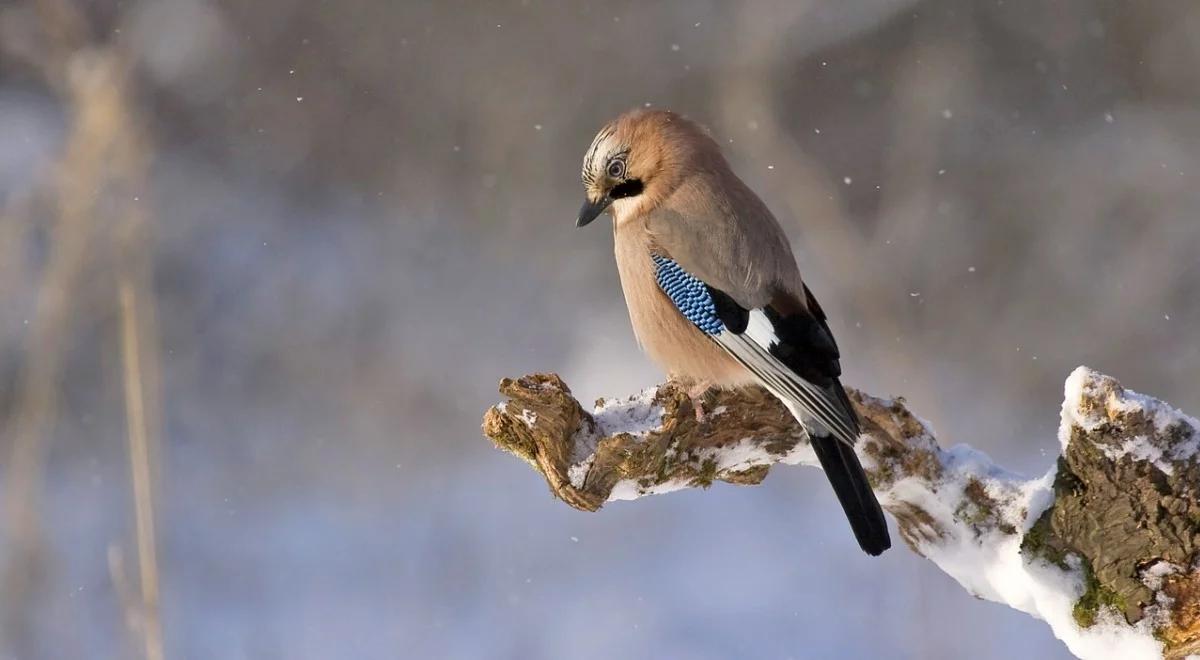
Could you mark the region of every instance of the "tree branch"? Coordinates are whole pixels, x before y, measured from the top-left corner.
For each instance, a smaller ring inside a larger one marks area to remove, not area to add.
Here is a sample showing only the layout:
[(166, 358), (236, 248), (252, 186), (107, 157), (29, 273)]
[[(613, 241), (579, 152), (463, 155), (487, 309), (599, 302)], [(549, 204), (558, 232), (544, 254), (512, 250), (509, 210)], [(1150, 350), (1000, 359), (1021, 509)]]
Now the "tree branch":
[[(1077, 656), (1084, 658), (1182, 658), (1200, 649), (1200, 423), (1159, 401), (1123, 389), (1114, 379), (1081, 367), (1068, 378), (1059, 434), (1063, 454), (1045, 476), (1030, 480), (996, 466), (989, 457), (963, 444), (942, 450), (928, 425), (908, 411), (903, 399), (883, 399), (849, 390), (865, 430), (857, 450), (883, 508), (894, 517), (901, 537), (912, 550), (934, 562), (974, 595), (1010, 606), (1043, 619)], [(760, 483), (775, 463), (818, 465), (803, 432), (783, 406), (762, 388), (712, 392), (705, 402), (706, 420), (698, 422), (686, 391), (669, 382), (625, 400), (598, 401), (592, 414), (583, 409), (557, 374), (538, 374), (501, 382), (500, 391), (508, 400), (487, 411), (482, 428), (497, 446), (526, 460), (544, 476), (554, 495), (577, 509), (594, 512), (607, 502), (724, 482), (747, 485)]]

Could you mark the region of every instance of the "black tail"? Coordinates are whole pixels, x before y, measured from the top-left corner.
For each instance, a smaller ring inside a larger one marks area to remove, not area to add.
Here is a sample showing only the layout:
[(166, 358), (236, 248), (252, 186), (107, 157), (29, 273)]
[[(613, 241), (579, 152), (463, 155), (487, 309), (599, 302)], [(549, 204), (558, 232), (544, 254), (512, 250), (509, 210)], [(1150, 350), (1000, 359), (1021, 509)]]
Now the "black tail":
[[(810, 443), (843, 508), (860, 547), (869, 555), (878, 556), (891, 546), (887, 525), (880, 506), (871, 488), (866, 475), (853, 449), (832, 436), (814, 437), (810, 433)], [(854, 417), (854, 410), (839, 383), (835, 381), (833, 385), (847, 411)]]
[(868, 555), (876, 556), (891, 547), (890, 538), (883, 514), (854, 451), (832, 436), (810, 437), (810, 442), (843, 508), (860, 546)]

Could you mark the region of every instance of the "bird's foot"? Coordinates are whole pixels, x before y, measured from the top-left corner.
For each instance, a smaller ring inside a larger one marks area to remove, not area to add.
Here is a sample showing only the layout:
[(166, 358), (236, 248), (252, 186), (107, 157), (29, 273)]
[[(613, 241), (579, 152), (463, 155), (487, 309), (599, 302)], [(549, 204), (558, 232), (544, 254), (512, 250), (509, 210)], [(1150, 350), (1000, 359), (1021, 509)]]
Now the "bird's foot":
[(704, 400), (711, 387), (706, 383), (699, 383), (686, 390), (691, 401), (695, 415), (696, 420), (698, 424), (703, 424), (707, 421), (708, 417), (704, 409)]

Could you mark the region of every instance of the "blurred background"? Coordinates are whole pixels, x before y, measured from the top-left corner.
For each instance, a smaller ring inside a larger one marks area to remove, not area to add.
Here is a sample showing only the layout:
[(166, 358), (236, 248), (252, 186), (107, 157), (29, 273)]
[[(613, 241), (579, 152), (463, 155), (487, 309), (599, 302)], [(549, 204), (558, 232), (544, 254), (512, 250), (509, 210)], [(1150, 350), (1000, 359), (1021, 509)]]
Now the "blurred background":
[(849, 383), (880, 395), (903, 395), (947, 443), (969, 442), (1015, 470), (1038, 476), (1052, 464), (1063, 379), (1084, 363), (1195, 414), (1200, 408), (1200, 3), (1102, 0), (647, 2), (288, 0), (35, 0), (0, 7), (0, 658), (949, 658), (1068, 657), (1039, 621), (975, 598), (902, 546), (874, 561), (860, 554), (822, 475), (810, 469), (777, 470), (757, 489), (723, 485), (580, 513), (552, 499), (540, 477), (481, 437), (479, 423), (501, 377), (557, 370), (583, 399), (630, 394), (660, 379), (633, 343), (604, 226), (575, 231), (581, 155), (602, 123), (631, 106), (671, 107), (709, 126), (738, 172), (778, 215), (840, 339)]

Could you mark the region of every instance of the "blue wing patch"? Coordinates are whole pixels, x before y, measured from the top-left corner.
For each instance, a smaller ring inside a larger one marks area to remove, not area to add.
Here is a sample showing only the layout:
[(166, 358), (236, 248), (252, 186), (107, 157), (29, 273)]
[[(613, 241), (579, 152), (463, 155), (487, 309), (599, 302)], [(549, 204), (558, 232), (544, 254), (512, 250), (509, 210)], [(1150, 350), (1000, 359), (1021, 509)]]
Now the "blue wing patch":
[(656, 267), (655, 275), (658, 285), (682, 314), (703, 332), (709, 335), (718, 335), (725, 331), (725, 326), (719, 317), (713, 298), (706, 285), (698, 279), (688, 273), (675, 261), (659, 255), (651, 255)]

